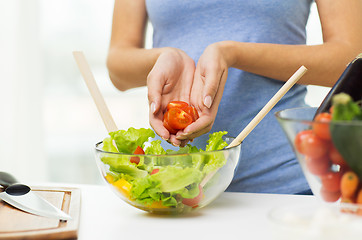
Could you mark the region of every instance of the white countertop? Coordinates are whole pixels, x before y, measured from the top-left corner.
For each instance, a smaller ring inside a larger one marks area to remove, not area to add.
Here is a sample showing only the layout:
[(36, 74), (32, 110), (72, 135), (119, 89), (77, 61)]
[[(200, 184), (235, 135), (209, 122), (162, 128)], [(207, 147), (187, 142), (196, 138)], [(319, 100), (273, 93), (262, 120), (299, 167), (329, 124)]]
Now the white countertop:
[(154, 215), (135, 208), (124, 202), (113, 193), (108, 186), (84, 185), (77, 185), (81, 190), (81, 213), (79, 231), (78, 235), (80, 240), (85, 240), (142, 239), (216, 239), (271, 239), (270, 223), (268, 219), (268, 214), (271, 209), (288, 204), (312, 204), (316, 202), (315, 197), (311, 196), (273, 194), (233, 193), (222, 193), (219, 198), (206, 207), (190, 213), (186, 215), (176, 216), (170, 216)]

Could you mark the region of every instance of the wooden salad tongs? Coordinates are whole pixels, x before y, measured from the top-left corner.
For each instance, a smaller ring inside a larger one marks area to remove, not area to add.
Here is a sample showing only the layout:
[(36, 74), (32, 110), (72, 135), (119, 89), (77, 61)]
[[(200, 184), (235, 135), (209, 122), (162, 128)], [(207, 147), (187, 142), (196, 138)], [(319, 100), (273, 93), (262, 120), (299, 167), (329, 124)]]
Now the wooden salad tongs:
[[(76, 50), (73, 54), (76, 61), (78, 65), (80, 71), (84, 79), (106, 127), (108, 132), (112, 132), (118, 130), (115, 123), (99, 90), (92, 73), (83, 53)], [(251, 121), (230, 144), (225, 148), (230, 148), (239, 145), (246, 137), (258, 124), (265, 116), (302, 76), (307, 72), (307, 67), (301, 66), (288, 80), (269, 101)], [(214, 175), (218, 170), (217, 168), (216, 170), (210, 173), (201, 181), (200, 186), (203, 187)]]

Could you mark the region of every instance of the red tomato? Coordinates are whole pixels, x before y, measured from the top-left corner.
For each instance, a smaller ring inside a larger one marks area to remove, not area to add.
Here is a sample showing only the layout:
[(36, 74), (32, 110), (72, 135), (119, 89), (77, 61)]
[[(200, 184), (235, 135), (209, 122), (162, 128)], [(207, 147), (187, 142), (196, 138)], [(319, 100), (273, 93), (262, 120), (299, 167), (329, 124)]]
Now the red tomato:
[(315, 121), (313, 124), (313, 130), (317, 136), (325, 140), (331, 140), (331, 137), (329, 128), (329, 124), (332, 118), (332, 116), (330, 113), (324, 112), (319, 114), (318, 114), (315, 119)]
[(342, 167), (347, 166), (347, 164), (343, 157), (335, 147), (334, 145), (331, 145), (329, 152), (329, 157), (331, 161), (335, 164), (337, 164), (341, 166)]
[(186, 128), (188, 125), (192, 123), (192, 117), (187, 113), (183, 110), (178, 108), (171, 108), (168, 112), (168, 124), (171, 128), (179, 130), (182, 129)]
[(306, 156), (305, 159), (306, 165), (308, 169), (311, 173), (315, 175), (320, 176), (327, 173), (329, 169), (331, 164), (328, 158), (327, 157), (317, 158), (311, 158)]
[(188, 206), (195, 207), (197, 207), (198, 204), (201, 200), (203, 196), (203, 190), (200, 184), (199, 187), (199, 194), (194, 198), (184, 198), (182, 201), (182, 203)]
[(313, 134), (313, 131), (311, 130), (304, 130), (300, 132), (296, 135), (294, 143), (296, 148), (299, 153), (304, 154), (304, 149), (302, 144), (309, 135)]
[(199, 117), (197, 110), (192, 106), (188, 106), (183, 110), (187, 113), (192, 117), (193, 122), (197, 120)]
[(317, 137), (315, 133), (311, 130), (305, 130), (301, 132), (300, 132), (296, 135), (295, 142), (296, 149), (301, 153), (312, 158), (320, 158), (325, 156), (328, 154), (329, 146), (330, 146), (329, 142), (328, 142)]
[(170, 101), (172, 102), (168, 103), (167, 108), (167, 110), (171, 110), (169, 109), (174, 108), (186, 109), (189, 105), (189, 104), (183, 101)]
[(339, 172), (329, 172), (321, 176), (321, 180), (323, 188), (327, 191), (331, 192), (335, 192), (340, 191), (340, 185), (342, 174)]
[(175, 134), (179, 131), (175, 129), (171, 127), (170, 127), (168, 118), (169, 112), (167, 111), (164, 115), (163, 124), (166, 129), (172, 134)]
[(159, 169), (153, 169), (151, 173), (149, 174), (151, 175), (155, 174), (159, 172)]
[(198, 119), (199, 116), (197, 111), (193, 106), (189, 106), (186, 102), (180, 101), (171, 101), (167, 106), (167, 110), (164, 115), (163, 124), (166, 129), (172, 134), (176, 134), (178, 130), (181, 130), (185, 128), (190, 124)]
[(341, 195), (340, 191), (333, 192), (327, 191), (323, 186), (320, 191), (322, 198), (327, 202), (335, 202), (339, 199)]
[[(140, 146), (137, 146), (136, 151), (135, 149), (134, 154), (145, 154), (143, 150)], [(130, 160), (131, 163), (134, 163), (139, 164), (140, 160), (140, 158), (138, 157), (131, 157)]]

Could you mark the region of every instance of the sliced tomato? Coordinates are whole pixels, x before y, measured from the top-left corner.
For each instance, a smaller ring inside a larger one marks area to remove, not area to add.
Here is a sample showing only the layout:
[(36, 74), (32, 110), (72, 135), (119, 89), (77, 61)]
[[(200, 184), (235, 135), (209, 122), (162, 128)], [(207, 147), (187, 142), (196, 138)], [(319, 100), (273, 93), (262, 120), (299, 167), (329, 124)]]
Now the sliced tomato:
[(168, 103), (167, 108), (167, 110), (170, 110), (172, 108), (177, 108), (184, 109), (188, 107), (189, 105), (189, 104), (183, 101), (170, 101), (172, 102)]
[(172, 101), (167, 105), (167, 109), (164, 115), (163, 122), (164, 127), (172, 134), (176, 134), (178, 130), (181, 130), (185, 128), (190, 124), (200, 117), (199, 116), (197, 111), (193, 106), (189, 106), (186, 102), (180, 101)]
[(163, 125), (171, 134), (175, 134), (179, 131), (173, 128), (169, 125), (169, 121), (168, 119), (169, 113), (168, 111), (164, 114)]
[(313, 124), (313, 130), (317, 136), (325, 140), (331, 140), (331, 136), (329, 128), (329, 123), (330, 123), (332, 119), (332, 115), (330, 113), (324, 112), (317, 115)]
[(187, 113), (183, 110), (179, 108), (171, 108), (168, 112), (168, 124), (171, 128), (179, 130), (182, 129), (186, 128), (188, 125), (192, 123), (192, 117)]
[(199, 117), (198, 113), (195, 107), (191, 106), (187, 106), (184, 110), (186, 112), (192, 117), (193, 122), (197, 120)]
[[(141, 154), (145, 154), (143, 149), (139, 146), (137, 146), (136, 151), (135, 149), (134, 154), (138, 155)], [(134, 163), (139, 164), (140, 160), (140, 158), (138, 157), (131, 157), (130, 160), (131, 163)]]

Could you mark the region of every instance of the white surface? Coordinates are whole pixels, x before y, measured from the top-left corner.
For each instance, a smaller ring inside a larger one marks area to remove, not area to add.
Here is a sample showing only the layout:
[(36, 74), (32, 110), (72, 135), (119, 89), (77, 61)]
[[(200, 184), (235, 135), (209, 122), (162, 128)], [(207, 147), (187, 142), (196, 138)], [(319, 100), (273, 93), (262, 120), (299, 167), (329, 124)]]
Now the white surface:
[(316, 199), (312, 196), (283, 195), (271, 194), (229, 193), (224, 193), (212, 203), (206, 207), (186, 215), (176, 216), (167, 216), (153, 215), (133, 207), (124, 202), (115, 195), (107, 186), (78, 185), (75, 187), (80, 187), (82, 194), (82, 204), (79, 234), (79, 240), (118, 239), (214, 239), (271, 239), (270, 225), (268, 219), (268, 214), (270, 210), (278, 206), (289, 204), (298, 204), (315, 203)]
[(273, 239), (282, 240), (287, 240), (291, 239), (296, 240), (329, 240), (352, 239), (361, 239), (362, 233), (362, 219), (360, 216), (353, 214), (343, 213), (340, 208), (333, 204), (329, 206), (317, 204), (313, 206), (313, 204), (300, 204), (296, 205), (292, 205), (282, 206), (274, 209), (270, 215), (274, 220), (271, 228)]

